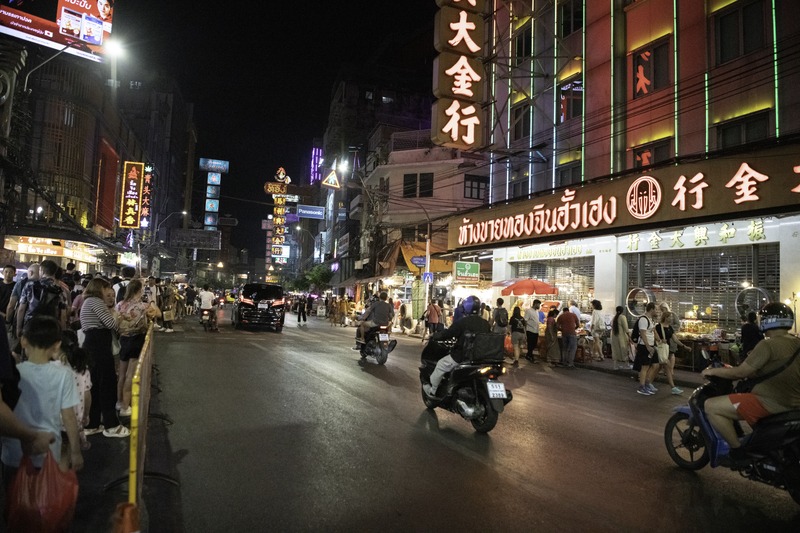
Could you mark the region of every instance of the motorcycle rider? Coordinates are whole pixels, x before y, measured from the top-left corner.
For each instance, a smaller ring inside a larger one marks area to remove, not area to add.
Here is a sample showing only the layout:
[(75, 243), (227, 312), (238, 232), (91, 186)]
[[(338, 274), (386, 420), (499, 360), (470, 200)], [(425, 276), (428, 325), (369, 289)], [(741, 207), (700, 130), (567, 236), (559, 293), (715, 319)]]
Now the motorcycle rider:
[(387, 302), (388, 296), (387, 292), (383, 291), (380, 294), (379, 299), (371, 304), (364, 313), (362, 317), (362, 321), (357, 331), (356, 344), (353, 350), (360, 351), (360, 344), (365, 343), (365, 337), (366, 333), (370, 328), (378, 326), (388, 326), (391, 322), (394, 315), (394, 309), (392, 305)]
[[(744, 419), (751, 426), (760, 419), (769, 415), (800, 409), (800, 355), (790, 366), (774, 376), (755, 385), (750, 393), (737, 393), (709, 398), (705, 403), (705, 411), (710, 423), (731, 447), (730, 458), (735, 461), (745, 459), (733, 421)], [(789, 361), (800, 347), (800, 339), (788, 333), (794, 323), (793, 311), (786, 304), (774, 302), (765, 305), (760, 311), (760, 327), (766, 338), (757, 344), (745, 361), (739, 366), (728, 368), (707, 368), (701, 373), (705, 376), (715, 376), (732, 381), (765, 374), (777, 369)]]
[(218, 301), (214, 293), (209, 290), (209, 285), (205, 284), (197, 296), (200, 298), (200, 309), (201, 319), (203, 310), (209, 310), (210, 318), (210, 323), (214, 331), (218, 331), (216, 313), (216, 308)]
[(435, 350), (438, 345), (435, 341), (457, 338), (456, 343), (447, 355), (440, 359), (430, 377), (430, 384), (424, 382), (423, 389), (428, 396), (435, 397), (437, 389), (444, 375), (457, 366), (464, 358), (463, 335), (468, 332), (477, 333), (489, 333), (491, 329), (489, 322), (480, 316), (481, 308), (481, 301), (475, 296), (468, 296), (460, 305), (465, 316), (455, 322), (447, 329), (434, 334), (425, 350)]

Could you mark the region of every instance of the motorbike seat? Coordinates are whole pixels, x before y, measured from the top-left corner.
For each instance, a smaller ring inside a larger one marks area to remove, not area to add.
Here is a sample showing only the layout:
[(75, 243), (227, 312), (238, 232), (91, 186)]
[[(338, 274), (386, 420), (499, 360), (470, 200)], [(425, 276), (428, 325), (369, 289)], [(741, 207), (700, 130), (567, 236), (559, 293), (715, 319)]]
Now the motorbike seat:
[(759, 428), (770, 425), (779, 425), (793, 422), (800, 425), (800, 410), (792, 410), (770, 415), (759, 420), (754, 426)]

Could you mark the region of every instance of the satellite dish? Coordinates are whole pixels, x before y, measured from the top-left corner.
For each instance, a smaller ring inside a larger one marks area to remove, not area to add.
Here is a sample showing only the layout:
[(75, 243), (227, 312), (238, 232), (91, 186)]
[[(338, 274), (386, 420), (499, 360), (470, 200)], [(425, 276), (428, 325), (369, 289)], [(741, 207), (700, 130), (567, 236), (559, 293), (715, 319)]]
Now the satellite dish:
[(742, 320), (745, 320), (747, 314), (751, 311), (757, 312), (761, 307), (770, 302), (770, 297), (768, 292), (764, 289), (757, 287), (748, 287), (739, 292), (736, 297), (736, 309), (737, 313)]

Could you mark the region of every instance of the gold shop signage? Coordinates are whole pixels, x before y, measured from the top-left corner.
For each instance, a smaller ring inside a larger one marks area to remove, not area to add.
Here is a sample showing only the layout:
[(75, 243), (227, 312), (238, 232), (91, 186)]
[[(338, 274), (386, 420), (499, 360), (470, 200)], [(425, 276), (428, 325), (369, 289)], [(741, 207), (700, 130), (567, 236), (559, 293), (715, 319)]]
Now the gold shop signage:
[(439, 54), (434, 60), (433, 93), (437, 99), (432, 106), (432, 117), (431, 138), (435, 144), (463, 150), (476, 149), (484, 144), (483, 138), (485, 115), (481, 104), (484, 98), (485, 70), (482, 63), (478, 58), (482, 53), (485, 40), (485, 26), (483, 18), (486, 0), (436, 0), (441, 10), (437, 12), (434, 27), (434, 45)]
[(800, 151), (794, 145), (653, 170), (649, 172), (564, 190), (552, 195), (472, 213), (452, 220), (449, 226), (449, 249), (454, 250), (524, 241), (551, 240), (566, 236), (573, 237), (611, 231), (617, 233), (631, 230), (725, 219), (733, 213), (743, 217), (797, 211), (800, 200)]

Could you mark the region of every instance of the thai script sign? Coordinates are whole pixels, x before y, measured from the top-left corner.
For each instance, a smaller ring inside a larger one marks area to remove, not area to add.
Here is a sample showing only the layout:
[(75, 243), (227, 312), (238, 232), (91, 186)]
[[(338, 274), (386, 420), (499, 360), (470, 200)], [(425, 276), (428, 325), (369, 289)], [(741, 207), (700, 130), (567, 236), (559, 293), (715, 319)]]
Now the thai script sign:
[(142, 186), (144, 171), (144, 163), (126, 161), (124, 165), (122, 187), (122, 193), (120, 207), (119, 228), (136, 229), (140, 228), (141, 214)]
[(785, 146), (773, 149), (653, 170), (646, 175), (637, 175), (566, 189), (555, 195), (544, 196), (527, 201), (474, 212), (452, 221), (449, 227), (449, 249), (457, 249), (524, 241), (544, 240), (567, 235), (572, 237), (612, 230), (616, 232), (633, 229), (669, 227), (676, 223), (727, 218), (733, 212), (748, 217), (764, 214), (774, 214), (796, 210), (800, 197), (800, 159), (794, 146)]
[(454, 281), (460, 283), (470, 283), (477, 284), (480, 280), (480, 264), (476, 262), (454, 261)]
[(437, 14), (434, 26), (434, 46), (440, 54), (434, 61), (433, 92), (438, 99), (433, 103), (431, 136), (433, 143), (463, 150), (475, 149), (483, 145), (485, 114), (482, 110), (484, 73), (483, 63), (477, 58), (482, 54), (485, 37), (485, 28), (483, 17), (485, 0), (441, 0), (436, 2), (441, 8)]

